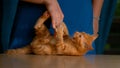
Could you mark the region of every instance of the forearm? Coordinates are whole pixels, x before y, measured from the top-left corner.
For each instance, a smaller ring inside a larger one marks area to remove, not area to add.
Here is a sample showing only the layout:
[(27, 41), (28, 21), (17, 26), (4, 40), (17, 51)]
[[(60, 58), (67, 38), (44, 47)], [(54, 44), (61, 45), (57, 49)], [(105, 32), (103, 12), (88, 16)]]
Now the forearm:
[(104, 0), (93, 0), (93, 13), (95, 17), (99, 17), (101, 12), (101, 10), (103, 3)]
[(45, 0), (20, 0), (22, 1), (31, 3), (38, 4), (43, 4), (43, 1)]
[(99, 19), (101, 11), (101, 10), (104, 0), (93, 0), (93, 28), (94, 34), (97, 34), (99, 29), (98, 30), (99, 26), (98, 27), (99, 24)]

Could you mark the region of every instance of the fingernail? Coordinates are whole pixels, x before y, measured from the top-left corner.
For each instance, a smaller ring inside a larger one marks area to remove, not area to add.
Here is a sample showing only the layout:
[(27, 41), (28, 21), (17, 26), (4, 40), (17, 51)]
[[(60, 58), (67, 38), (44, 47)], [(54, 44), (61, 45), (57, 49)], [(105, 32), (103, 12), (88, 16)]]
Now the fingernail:
[(55, 25), (53, 25), (54, 30), (55, 29)]

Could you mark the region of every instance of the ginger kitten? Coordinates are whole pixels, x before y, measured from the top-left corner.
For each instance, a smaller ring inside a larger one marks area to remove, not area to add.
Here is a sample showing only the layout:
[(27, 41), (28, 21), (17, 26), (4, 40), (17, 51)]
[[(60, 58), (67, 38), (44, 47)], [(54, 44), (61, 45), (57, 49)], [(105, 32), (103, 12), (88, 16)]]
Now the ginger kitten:
[(77, 55), (77, 56), (86, 54), (89, 50), (93, 50), (92, 43), (97, 37), (97, 35), (90, 35), (84, 32), (75, 32), (73, 37), (70, 37), (68, 31), (68, 30), (65, 24), (64, 23), (63, 21), (60, 26), (55, 29), (55, 35), (51, 35), (49, 31), (45, 25), (43, 24), (50, 16), (47, 11), (38, 19), (38, 20), (35, 26), (34, 25), (36, 35), (33, 39), (33, 41), (27, 46), (22, 48), (14, 49), (9, 50), (4, 53), (9, 54), (29, 54), (31, 53), (39, 55)]

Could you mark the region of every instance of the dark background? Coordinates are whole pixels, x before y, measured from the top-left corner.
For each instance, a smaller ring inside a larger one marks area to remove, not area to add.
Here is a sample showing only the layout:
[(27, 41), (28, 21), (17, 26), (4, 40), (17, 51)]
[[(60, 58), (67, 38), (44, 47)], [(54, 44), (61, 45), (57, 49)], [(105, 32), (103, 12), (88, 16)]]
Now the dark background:
[[(109, 35), (107, 40), (107, 44), (105, 45), (104, 54), (113, 54), (114, 55), (115, 54), (120, 55), (120, 0), (118, 0), (117, 3), (115, 12), (112, 23)], [(107, 25), (106, 26), (107, 28)]]
[[(0, 0), (0, 35), (1, 33), (1, 28), (2, 16), (2, 0)], [(0, 37), (0, 54), (2, 51), (1, 40), (1, 34)]]

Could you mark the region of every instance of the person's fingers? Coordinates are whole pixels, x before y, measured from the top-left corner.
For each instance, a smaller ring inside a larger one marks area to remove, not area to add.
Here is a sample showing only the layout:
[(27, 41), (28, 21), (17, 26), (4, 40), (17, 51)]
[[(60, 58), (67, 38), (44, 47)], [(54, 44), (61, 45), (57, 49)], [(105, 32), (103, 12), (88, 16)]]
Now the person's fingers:
[(58, 19), (57, 22), (58, 20), (57, 25), (58, 26), (60, 26), (61, 22), (63, 22), (63, 20), (64, 16), (62, 11), (58, 3), (57, 5), (57, 9), (59, 13), (59, 15), (57, 19)]
[(56, 28), (56, 24), (54, 20), (52, 20), (52, 26), (55, 30)]
[(53, 28), (54, 28), (58, 27), (63, 20), (64, 16), (60, 7), (57, 1), (53, 3), (52, 4), (47, 6), (47, 8), (51, 16), (52, 20), (52, 24)]
[(57, 10), (52, 12), (51, 15), (53, 26), (58, 27), (61, 21), (60, 12), (58, 10), (57, 8)]
[(59, 5), (57, 3), (57, 12), (59, 13), (56, 17), (56, 22), (57, 20), (56, 25), (56, 26), (60, 26), (59, 25), (61, 21), (61, 15), (62, 17)]
[[(63, 18), (62, 14), (55, 13), (54, 15), (53, 13), (52, 19), (55, 26), (58, 27), (60, 26), (61, 22), (63, 22)], [(59, 11), (58, 11), (59, 13), (61, 12)]]
[(58, 3), (58, 12), (59, 10), (61, 20), (63, 21), (64, 15)]

